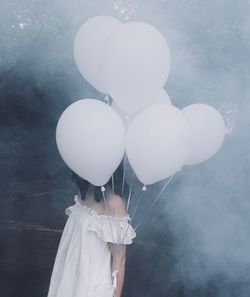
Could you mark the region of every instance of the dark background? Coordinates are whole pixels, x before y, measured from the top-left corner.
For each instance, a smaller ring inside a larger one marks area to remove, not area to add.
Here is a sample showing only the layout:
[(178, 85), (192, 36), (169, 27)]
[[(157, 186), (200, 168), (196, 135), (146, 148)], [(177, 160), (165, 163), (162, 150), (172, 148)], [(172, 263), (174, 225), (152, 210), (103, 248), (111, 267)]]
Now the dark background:
[[(95, 91), (80, 75), (74, 63), (72, 51), (74, 37), (81, 23), (93, 15), (108, 14), (124, 21), (133, 20), (145, 21), (157, 27), (167, 39), (172, 53), (172, 68), (166, 87), (174, 105), (181, 108), (189, 104), (201, 102), (211, 104), (221, 112), (227, 126), (227, 135), (224, 145), (218, 154), (208, 161), (196, 166), (185, 167), (173, 180), (153, 210), (148, 212), (150, 205), (160, 188), (161, 184), (149, 188), (135, 217), (135, 223), (146, 214), (144, 224), (138, 229), (136, 241), (128, 249), (126, 281), (123, 296), (196, 297), (246, 297), (250, 295), (250, 222), (249, 175), (250, 141), (249, 137), (250, 119), (249, 87), (250, 5), (248, 1), (219, 0), (205, 1), (188, 0), (122, 1), (75, 0), (71, 1), (3, 0), (0, 4), (0, 225), (0, 288), (2, 297), (46, 297), (55, 255), (66, 218), (63, 210), (72, 203), (76, 190), (69, 180), (70, 172), (58, 153), (55, 141), (56, 124), (63, 110), (74, 101), (85, 98), (103, 99), (103, 95)], [(133, 201), (138, 199), (139, 185), (136, 186)]]

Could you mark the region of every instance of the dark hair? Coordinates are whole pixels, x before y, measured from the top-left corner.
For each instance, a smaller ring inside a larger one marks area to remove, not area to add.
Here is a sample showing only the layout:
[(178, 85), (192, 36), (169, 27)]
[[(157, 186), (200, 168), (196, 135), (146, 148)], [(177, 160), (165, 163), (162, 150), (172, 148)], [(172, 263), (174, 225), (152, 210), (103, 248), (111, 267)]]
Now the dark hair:
[[(122, 161), (116, 170), (113, 175), (113, 182), (111, 177), (108, 182), (104, 185), (105, 189), (109, 190), (113, 188), (113, 184), (114, 186), (114, 193), (122, 197), (123, 197), (127, 198), (129, 193), (129, 187), (125, 179), (124, 181), (124, 185), (121, 184), (123, 184), (123, 180), (124, 168), (123, 163)], [(91, 183), (86, 180), (82, 178), (73, 171), (72, 170), (71, 177), (71, 181), (77, 186), (79, 190), (81, 195), (81, 199), (85, 199), (85, 197)], [(100, 186), (95, 186), (94, 194), (96, 202), (100, 202), (103, 198), (102, 192)], [(122, 188), (123, 186), (123, 190), (122, 192)]]

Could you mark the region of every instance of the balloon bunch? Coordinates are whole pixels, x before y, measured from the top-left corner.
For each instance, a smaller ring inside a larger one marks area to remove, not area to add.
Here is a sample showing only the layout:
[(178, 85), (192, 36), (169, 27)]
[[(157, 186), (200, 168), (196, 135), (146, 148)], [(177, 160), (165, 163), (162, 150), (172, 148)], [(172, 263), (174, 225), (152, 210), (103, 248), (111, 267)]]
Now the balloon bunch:
[(173, 106), (169, 97), (164, 88), (170, 69), (170, 53), (166, 40), (158, 30), (149, 24), (141, 22), (132, 22), (122, 23), (111, 16), (98, 16), (90, 19), (81, 26), (76, 36), (74, 44), (74, 57), (79, 70), (83, 77), (96, 89), (113, 99), (111, 106), (103, 102), (93, 99), (84, 99), (71, 104), (63, 113), (58, 122), (56, 133), (56, 139), (59, 151), (66, 164), (81, 177), (98, 186), (104, 185), (110, 178), (120, 163), (126, 151), (130, 163), (138, 178), (144, 185), (149, 185), (172, 176), (186, 165), (198, 164), (212, 157), (219, 149), (223, 142), (225, 134), (224, 122), (219, 112), (211, 106), (204, 104), (195, 104), (188, 106), (181, 110)]

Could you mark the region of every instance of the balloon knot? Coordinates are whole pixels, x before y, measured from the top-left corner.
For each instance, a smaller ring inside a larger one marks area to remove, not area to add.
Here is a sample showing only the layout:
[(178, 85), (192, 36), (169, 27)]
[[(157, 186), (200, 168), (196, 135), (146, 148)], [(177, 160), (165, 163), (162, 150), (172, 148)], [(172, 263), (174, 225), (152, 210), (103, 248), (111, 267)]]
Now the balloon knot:
[(101, 186), (101, 191), (104, 192), (105, 192), (105, 187), (103, 186)]
[(142, 188), (143, 191), (146, 191), (147, 189), (146, 185), (145, 184)]
[(104, 98), (105, 101), (108, 102), (109, 102), (109, 95), (107, 93)]

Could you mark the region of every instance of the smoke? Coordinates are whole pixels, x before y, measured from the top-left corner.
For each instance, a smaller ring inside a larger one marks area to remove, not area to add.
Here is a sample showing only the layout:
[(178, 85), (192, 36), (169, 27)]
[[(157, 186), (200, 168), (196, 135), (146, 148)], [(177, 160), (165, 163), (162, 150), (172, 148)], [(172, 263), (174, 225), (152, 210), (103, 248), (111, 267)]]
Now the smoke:
[(250, 244), (249, 235), (249, 201), (248, 197), (237, 195), (231, 195), (221, 187), (219, 178), (217, 181), (212, 175), (207, 186), (204, 180), (200, 180), (196, 177), (194, 181), (187, 177), (189, 184), (181, 184), (181, 189), (167, 204), (167, 214), (171, 229), (176, 237), (178, 243), (176, 268), (178, 272), (182, 271), (182, 276), (188, 285), (197, 284), (213, 280), (220, 276), (225, 278), (229, 281), (241, 281), (245, 282), (249, 281), (250, 258), (249, 253)]

